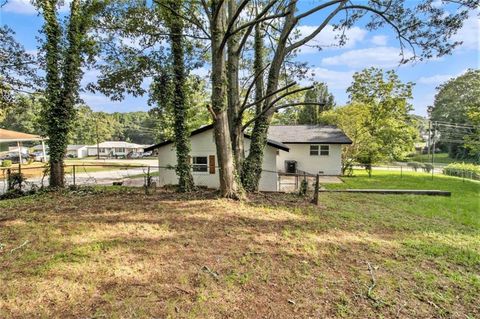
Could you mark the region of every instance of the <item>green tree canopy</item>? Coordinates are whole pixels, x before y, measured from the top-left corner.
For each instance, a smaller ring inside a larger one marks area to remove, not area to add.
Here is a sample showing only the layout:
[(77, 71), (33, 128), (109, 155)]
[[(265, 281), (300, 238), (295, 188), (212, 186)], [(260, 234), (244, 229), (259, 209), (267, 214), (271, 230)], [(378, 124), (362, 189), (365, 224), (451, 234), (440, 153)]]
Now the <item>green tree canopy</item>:
[(328, 112), (323, 116), (323, 120), (336, 125), (343, 129), (352, 140), (353, 144), (345, 148), (344, 155), (344, 170), (355, 161), (369, 168), (376, 163), (401, 159), (413, 150), (414, 143), (418, 136), (415, 121), (409, 113), (411, 106), (408, 101), (412, 96), (413, 83), (402, 83), (394, 71), (388, 71), (384, 73), (381, 69), (371, 68), (355, 73), (352, 85), (348, 89), (351, 99), (351, 104)]
[(469, 152), (470, 156), (476, 157), (480, 157), (480, 131), (478, 128), (480, 125), (480, 70), (470, 69), (463, 74), (446, 82), (438, 87), (438, 91), (435, 97), (433, 110), (431, 114), (431, 120), (453, 124), (462, 124), (475, 127), (471, 129), (464, 129), (460, 130), (450, 126), (443, 129), (437, 134), (440, 142), (446, 146), (452, 158), (463, 157)]

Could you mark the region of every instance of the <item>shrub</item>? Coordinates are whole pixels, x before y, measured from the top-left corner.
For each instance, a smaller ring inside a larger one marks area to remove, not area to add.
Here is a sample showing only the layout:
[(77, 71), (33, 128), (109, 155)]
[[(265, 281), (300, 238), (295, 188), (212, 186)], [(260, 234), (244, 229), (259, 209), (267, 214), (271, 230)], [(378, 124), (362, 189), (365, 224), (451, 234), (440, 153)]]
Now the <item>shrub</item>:
[(430, 163), (424, 163), (423, 166), (423, 170), (428, 173), (430, 173), (433, 169), (433, 165)]
[(471, 164), (467, 163), (452, 163), (443, 168), (443, 174), (447, 175), (467, 178), (476, 180), (480, 180), (480, 165)]
[(0, 166), (5, 167), (11, 167), (12, 165), (12, 161), (10, 160), (3, 160), (2, 163), (2, 165)]
[(299, 194), (301, 196), (306, 196), (306, 195), (308, 191), (308, 183), (306, 179), (302, 180), (300, 185)]
[(408, 161), (407, 166), (412, 168), (416, 173), (419, 168), (422, 168), (422, 164), (418, 162), (409, 162)]

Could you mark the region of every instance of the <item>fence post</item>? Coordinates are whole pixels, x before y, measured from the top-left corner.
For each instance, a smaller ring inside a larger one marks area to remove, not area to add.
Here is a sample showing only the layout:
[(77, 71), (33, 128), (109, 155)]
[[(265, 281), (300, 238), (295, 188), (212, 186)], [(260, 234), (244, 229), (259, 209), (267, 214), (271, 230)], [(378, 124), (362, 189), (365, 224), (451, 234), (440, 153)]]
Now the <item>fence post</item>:
[(11, 170), (9, 167), (7, 170), (7, 190), (11, 190)]
[(319, 181), (319, 174), (316, 175), (315, 185), (314, 196), (312, 202), (316, 205), (318, 206), (319, 204), (319, 186), (320, 188)]
[(401, 177), (402, 179), (403, 177), (403, 167), (404, 166), (400, 165)]
[(73, 171), (73, 186), (76, 186), (76, 165), (73, 165), (72, 169)]
[(151, 185), (150, 170), (150, 166), (148, 166), (147, 173), (147, 186), (150, 187)]

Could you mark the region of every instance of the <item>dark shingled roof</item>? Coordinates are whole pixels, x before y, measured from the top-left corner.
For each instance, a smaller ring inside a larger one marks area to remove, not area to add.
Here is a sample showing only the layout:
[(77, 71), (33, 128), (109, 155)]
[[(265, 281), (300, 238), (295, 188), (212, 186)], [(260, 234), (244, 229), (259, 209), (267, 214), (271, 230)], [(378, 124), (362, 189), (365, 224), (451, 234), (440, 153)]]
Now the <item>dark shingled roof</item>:
[(285, 144), (352, 144), (351, 139), (340, 129), (335, 126), (327, 125), (281, 125), (277, 126), (270, 126), (268, 132), (268, 138), (273, 140), (280, 141)]
[[(289, 147), (282, 143), (274, 140), (268, 139), (267, 140), (267, 145), (269, 145), (275, 148), (283, 150), (288, 152), (289, 151)], [(153, 150), (173, 143), (173, 141), (169, 140), (162, 142), (151, 146), (144, 149), (145, 152), (149, 151), (153, 151)], [(211, 124), (202, 127), (192, 132), (190, 136), (193, 136), (199, 134), (208, 130), (213, 129), (213, 124)], [(243, 135), (247, 138), (250, 139), (250, 135), (246, 134)]]

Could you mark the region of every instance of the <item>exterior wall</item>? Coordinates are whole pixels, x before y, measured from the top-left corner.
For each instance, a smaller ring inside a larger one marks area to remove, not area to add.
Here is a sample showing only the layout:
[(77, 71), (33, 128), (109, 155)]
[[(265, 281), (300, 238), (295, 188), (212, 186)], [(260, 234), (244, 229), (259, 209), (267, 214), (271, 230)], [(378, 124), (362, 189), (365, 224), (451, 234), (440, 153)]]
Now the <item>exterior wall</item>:
[(297, 169), (303, 171), (313, 174), (316, 174), (322, 171), (324, 175), (341, 175), (341, 165), (342, 161), (341, 157), (342, 149), (342, 145), (338, 144), (322, 144), (325, 145), (329, 145), (330, 148), (328, 156), (314, 155), (310, 155), (310, 144), (287, 144), (291, 151), (287, 152), (280, 150), (279, 152), (279, 156), (277, 156), (277, 166), (280, 171), (285, 172), (285, 161), (289, 160), (293, 160), (297, 161)]
[[(195, 185), (201, 186), (205, 186), (209, 188), (219, 188), (218, 161), (214, 139), (213, 130), (209, 130), (190, 137), (191, 145), (191, 150), (190, 154), (192, 157), (199, 156), (204, 156), (208, 157), (214, 154), (215, 158), (215, 175), (208, 172), (192, 172), (194, 179)], [(270, 172), (264, 172), (260, 181), (260, 190), (265, 191), (278, 191), (278, 178), (276, 166), (276, 149), (267, 145), (263, 168)], [(174, 145), (172, 144), (158, 148), (158, 159), (160, 167), (172, 167), (176, 165), (176, 154)], [(160, 168), (159, 181), (159, 186), (179, 183), (174, 169), (170, 169)], [(247, 138), (245, 148), (249, 150), (250, 142)], [(209, 162), (207, 166), (211, 164)]]
[(77, 158), (83, 158), (87, 156), (87, 148), (85, 147), (81, 147), (81, 148), (74, 150), (67, 150), (67, 154), (70, 154), (76, 157)]

